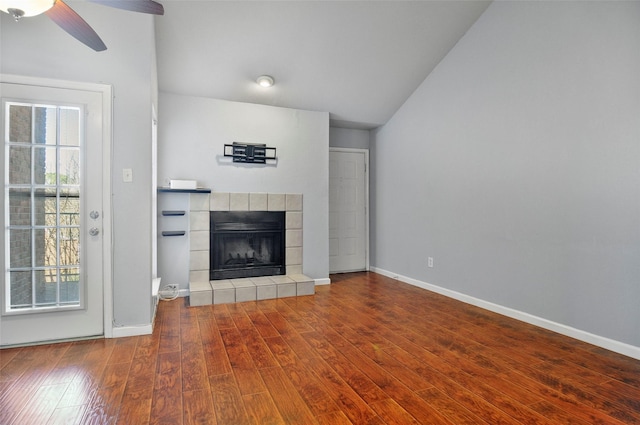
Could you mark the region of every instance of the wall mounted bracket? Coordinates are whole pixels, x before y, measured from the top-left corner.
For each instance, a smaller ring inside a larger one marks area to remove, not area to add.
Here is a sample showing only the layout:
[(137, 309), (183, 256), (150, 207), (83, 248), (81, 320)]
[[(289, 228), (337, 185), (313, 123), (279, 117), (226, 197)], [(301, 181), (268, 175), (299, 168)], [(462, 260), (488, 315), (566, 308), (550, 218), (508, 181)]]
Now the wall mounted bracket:
[(234, 144), (224, 144), (224, 156), (233, 158), (233, 162), (240, 163), (251, 163), (264, 164), (268, 160), (276, 160), (276, 148), (272, 147), (268, 147), (264, 144), (257, 144), (232, 142)]

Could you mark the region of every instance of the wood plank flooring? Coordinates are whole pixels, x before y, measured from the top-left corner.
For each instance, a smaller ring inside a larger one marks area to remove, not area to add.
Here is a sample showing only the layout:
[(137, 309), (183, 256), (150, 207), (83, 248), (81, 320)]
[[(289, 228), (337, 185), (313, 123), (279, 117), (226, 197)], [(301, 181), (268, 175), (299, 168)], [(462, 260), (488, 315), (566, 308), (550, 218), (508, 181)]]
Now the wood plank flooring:
[(160, 303), (153, 335), (127, 338), (66, 343), (0, 350), (0, 424), (148, 424), (331, 424), (640, 424), (640, 362), (590, 345), (416, 288), (370, 272), (331, 276), (333, 284), (316, 288), (316, 295), (227, 305), (189, 307), (186, 298)]

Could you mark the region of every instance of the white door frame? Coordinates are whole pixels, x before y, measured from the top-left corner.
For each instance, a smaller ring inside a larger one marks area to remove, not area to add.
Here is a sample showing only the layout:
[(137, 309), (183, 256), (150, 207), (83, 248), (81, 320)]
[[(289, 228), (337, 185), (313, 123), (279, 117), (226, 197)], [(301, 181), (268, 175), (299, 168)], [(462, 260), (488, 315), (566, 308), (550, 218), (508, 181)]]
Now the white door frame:
[(102, 225), (103, 261), (102, 265), (103, 291), (103, 312), (104, 338), (113, 338), (113, 295), (112, 272), (112, 220), (111, 179), (112, 140), (113, 90), (111, 85), (70, 81), (5, 74), (0, 74), (0, 82), (31, 86), (35, 86), (87, 91), (100, 93), (102, 97), (102, 112), (103, 116), (102, 135), (102, 155), (103, 177), (102, 198), (103, 206)]
[(369, 149), (349, 148), (329, 147), (329, 152), (337, 152), (360, 153), (364, 154), (365, 166), (364, 172), (365, 186), (365, 258), (365, 270), (370, 271), (370, 260), (369, 253), (370, 255), (369, 238), (370, 234), (369, 211)]

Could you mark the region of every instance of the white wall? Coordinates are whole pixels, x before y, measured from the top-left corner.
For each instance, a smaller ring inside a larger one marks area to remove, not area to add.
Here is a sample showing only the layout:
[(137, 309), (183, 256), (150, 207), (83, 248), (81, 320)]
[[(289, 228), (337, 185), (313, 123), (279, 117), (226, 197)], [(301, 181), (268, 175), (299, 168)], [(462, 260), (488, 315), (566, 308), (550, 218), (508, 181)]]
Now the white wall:
[[(372, 135), (372, 264), (378, 268), (438, 286), (610, 340), (640, 348), (640, 113), (640, 2), (517, 2), (495, 2), (389, 122)], [(434, 257), (434, 268), (427, 268), (427, 256)]]
[[(151, 166), (152, 162), (151, 139), (151, 105), (157, 91), (155, 84), (155, 49), (153, 16), (123, 11), (85, 2), (69, 1), (70, 5), (95, 29), (108, 47), (107, 51), (96, 53), (67, 34), (44, 15), (15, 22), (6, 13), (1, 13), (0, 38), (0, 73), (24, 75), (66, 80), (111, 84), (114, 88), (112, 181), (113, 217), (113, 304), (114, 323), (116, 327), (150, 323), (151, 313)], [(133, 183), (122, 183), (122, 168), (133, 168)]]
[[(304, 237), (303, 272), (313, 279), (328, 279), (328, 176), (329, 114), (324, 112), (314, 112), (172, 94), (160, 92), (158, 159), (158, 181), (160, 186), (166, 186), (169, 179), (196, 179), (200, 185), (221, 192), (299, 193), (303, 194), (303, 233)], [(277, 149), (277, 165), (233, 164), (229, 158), (222, 158), (224, 145), (235, 142), (265, 143)]]

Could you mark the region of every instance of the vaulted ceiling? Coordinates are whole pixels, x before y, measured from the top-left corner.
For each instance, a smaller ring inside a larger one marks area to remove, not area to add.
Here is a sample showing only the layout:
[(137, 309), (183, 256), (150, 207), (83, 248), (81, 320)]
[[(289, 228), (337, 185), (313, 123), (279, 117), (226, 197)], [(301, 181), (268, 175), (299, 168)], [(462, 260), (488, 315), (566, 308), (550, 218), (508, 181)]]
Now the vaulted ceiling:
[[(159, 0), (165, 6), (165, 15), (156, 19), (159, 89), (167, 92), (300, 109), (329, 112), (333, 126), (370, 129), (386, 123), (396, 111), (481, 15), (491, 2), (482, 0), (460, 1), (267, 1)], [(254, 82), (262, 73), (275, 77), (276, 85), (265, 90)]]

